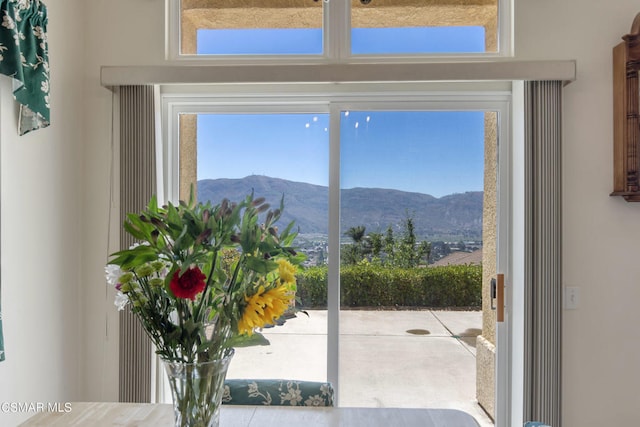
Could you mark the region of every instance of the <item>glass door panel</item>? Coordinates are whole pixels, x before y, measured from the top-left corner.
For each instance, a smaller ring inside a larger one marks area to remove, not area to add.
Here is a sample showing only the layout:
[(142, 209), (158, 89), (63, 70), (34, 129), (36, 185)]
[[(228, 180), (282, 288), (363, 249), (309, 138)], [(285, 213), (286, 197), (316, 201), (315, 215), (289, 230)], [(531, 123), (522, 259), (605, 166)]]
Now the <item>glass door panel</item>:
[[(283, 325), (261, 330), (271, 345), (237, 348), (229, 369), (228, 378), (278, 378), (317, 381), (326, 381), (327, 325), (326, 300), (326, 274), (328, 211), (328, 159), (329, 143), (327, 114), (216, 114), (182, 115), (180, 122), (180, 160), (181, 182), (197, 181), (197, 197), (199, 201), (211, 200), (216, 204), (224, 198), (234, 201), (242, 199), (253, 191), (255, 197), (265, 197), (272, 208), (277, 208), (284, 197), (284, 210), (278, 226), (284, 228), (293, 220), (299, 232), (294, 245), (309, 256), (305, 264), (314, 279), (312, 293), (306, 284), (308, 280), (298, 274), (298, 308), (304, 308), (308, 314), (298, 313)], [(185, 186), (181, 185), (181, 193), (185, 193)]]
[[(487, 119), (497, 114), (478, 111), (342, 111), (340, 119), (340, 282), (339, 393), (341, 406), (389, 407), (453, 407), (472, 413), (483, 426), (493, 425), (476, 401), (476, 340), (483, 331), (483, 262), (485, 198), (488, 188), (495, 193), (496, 179), (485, 180), (485, 151), (496, 144), (495, 122)], [(495, 239), (495, 231), (488, 236)]]

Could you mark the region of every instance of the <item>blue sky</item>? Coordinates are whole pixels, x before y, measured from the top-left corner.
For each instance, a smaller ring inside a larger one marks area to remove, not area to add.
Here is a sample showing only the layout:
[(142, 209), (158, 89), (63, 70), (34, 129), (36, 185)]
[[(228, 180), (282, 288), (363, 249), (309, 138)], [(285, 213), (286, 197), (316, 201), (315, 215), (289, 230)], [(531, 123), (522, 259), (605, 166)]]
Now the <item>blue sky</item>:
[[(390, 188), (440, 196), (468, 191), (480, 191), (483, 187), (484, 116), (482, 112), (368, 112), (348, 111), (341, 114), (341, 188), (366, 187)], [(211, 114), (198, 116), (198, 179), (239, 178), (254, 174), (322, 185), (328, 185), (329, 138), (327, 114)], [(450, 27), (446, 28), (413, 28), (353, 29), (353, 53), (371, 53), (462, 52), (476, 52), (484, 50), (484, 30), (477, 27)], [(200, 30), (198, 34), (199, 53), (279, 53), (322, 53), (322, 35), (320, 30), (252, 30)]]
[(265, 175), (295, 181), (324, 185), (328, 185), (329, 135), (327, 130), (329, 118), (327, 114), (212, 114), (198, 116), (198, 179), (219, 178), (242, 178), (249, 175)]
[[(352, 54), (371, 54), (392, 53), (397, 54), (457, 52), (484, 52), (484, 27), (466, 27), (417, 27), (395, 28), (354, 28), (351, 35)], [(201, 29), (197, 33), (198, 54), (224, 54), (228, 55), (241, 54), (322, 54), (323, 34), (321, 29), (307, 29), (285, 28), (281, 29)]]
[[(440, 196), (454, 193), (483, 190), (484, 116), (482, 112), (362, 112), (350, 111), (341, 113), (341, 188), (366, 187), (391, 188)], [(272, 176), (294, 181), (328, 186), (329, 139), (327, 114), (213, 114), (198, 116), (198, 179), (239, 178), (254, 174)]]

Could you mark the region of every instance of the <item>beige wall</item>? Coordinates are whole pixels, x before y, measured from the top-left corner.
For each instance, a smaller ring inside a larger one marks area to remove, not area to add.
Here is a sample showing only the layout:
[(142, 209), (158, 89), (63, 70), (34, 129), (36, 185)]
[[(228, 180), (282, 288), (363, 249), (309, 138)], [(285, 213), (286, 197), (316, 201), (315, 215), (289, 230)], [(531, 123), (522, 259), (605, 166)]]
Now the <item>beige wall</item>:
[[(0, 400), (116, 400), (116, 374), (115, 310), (104, 288), (103, 267), (108, 249), (108, 232), (111, 126), (111, 94), (99, 85), (100, 65), (164, 64), (164, 2), (160, 0), (49, 0), (53, 111), (51, 128), (19, 139), (15, 132), (15, 112), (3, 81), (0, 116), (2, 152), (2, 241), (3, 305), (8, 361), (0, 363)], [(564, 284), (581, 287), (580, 309), (564, 312), (564, 425), (571, 427), (636, 425), (637, 419), (640, 347), (636, 339), (640, 296), (640, 266), (637, 262), (637, 243), (640, 239), (640, 205), (607, 196), (612, 189), (611, 49), (628, 30), (640, 6), (636, 0), (619, 0), (614, 3), (591, 0), (566, 0), (562, 2), (516, 2), (516, 54), (518, 59), (577, 59), (579, 79), (565, 88), (564, 112), (563, 189), (564, 225)], [(20, 417), (0, 413), (0, 425), (8, 424)], [(10, 390), (3, 384), (15, 384)]]

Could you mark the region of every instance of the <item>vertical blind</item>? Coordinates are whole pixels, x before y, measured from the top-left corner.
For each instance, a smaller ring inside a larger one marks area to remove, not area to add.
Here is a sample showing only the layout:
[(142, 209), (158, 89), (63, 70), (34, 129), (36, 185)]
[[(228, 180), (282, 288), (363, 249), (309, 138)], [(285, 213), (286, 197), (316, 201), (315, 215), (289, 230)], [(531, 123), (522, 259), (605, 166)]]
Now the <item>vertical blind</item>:
[(562, 219), (561, 196), (561, 133), (562, 81), (531, 81), (525, 83), (525, 107), (526, 191), (526, 251), (525, 255), (527, 272), (525, 283), (524, 417), (525, 421), (540, 421), (555, 427), (561, 427), (561, 360), (562, 326), (562, 244), (561, 223)]
[[(119, 94), (120, 126), (120, 216), (123, 221), (129, 212), (138, 212), (143, 209), (156, 191), (154, 86), (121, 86)], [(124, 402), (151, 402), (152, 364), (152, 345), (139, 321), (127, 306), (120, 314), (119, 325), (119, 401)], [(127, 248), (133, 244), (133, 238), (121, 228), (120, 237), (120, 248)]]

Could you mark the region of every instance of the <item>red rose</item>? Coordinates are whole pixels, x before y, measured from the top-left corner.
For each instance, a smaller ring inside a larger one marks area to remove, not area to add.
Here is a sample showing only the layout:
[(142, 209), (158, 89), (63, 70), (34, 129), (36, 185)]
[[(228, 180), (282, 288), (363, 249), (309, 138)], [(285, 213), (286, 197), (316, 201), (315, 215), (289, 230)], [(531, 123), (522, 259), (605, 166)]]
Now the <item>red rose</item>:
[(197, 266), (189, 269), (180, 276), (180, 270), (178, 269), (173, 276), (169, 286), (171, 290), (176, 297), (194, 300), (197, 294), (204, 290), (206, 283), (205, 284), (206, 277)]

